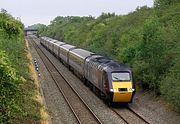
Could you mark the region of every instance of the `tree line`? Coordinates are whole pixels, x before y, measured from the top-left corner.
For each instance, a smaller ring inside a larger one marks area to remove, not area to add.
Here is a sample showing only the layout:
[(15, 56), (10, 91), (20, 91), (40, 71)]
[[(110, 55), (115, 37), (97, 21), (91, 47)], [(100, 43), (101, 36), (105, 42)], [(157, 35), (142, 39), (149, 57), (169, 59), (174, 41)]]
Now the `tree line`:
[(137, 85), (141, 86), (145, 89), (149, 89), (153, 91), (157, 94), (162, 96), (173, 105), (176, 111), (180, 111), (180, 69), (180, 28), (180, 4), (179, 0), (155, 0), (153, 8), (146, 7), (148, 6), (139, 7), (133, 12), (126, 15), (117, 15), (114, 13), (103, 13), (97, 18), (90, 16), (85, 17), (71, 16), (64, 17), (60, 16), (56, 17), (48, 26), (40, 24), (33, 25), (33, 27), (38, 26), (38, 34), (42, 36), (48, 36), (77, 46), (91, 51), (114, 59), (120, 62), (128, 64), (132, 68), (134, 72)]

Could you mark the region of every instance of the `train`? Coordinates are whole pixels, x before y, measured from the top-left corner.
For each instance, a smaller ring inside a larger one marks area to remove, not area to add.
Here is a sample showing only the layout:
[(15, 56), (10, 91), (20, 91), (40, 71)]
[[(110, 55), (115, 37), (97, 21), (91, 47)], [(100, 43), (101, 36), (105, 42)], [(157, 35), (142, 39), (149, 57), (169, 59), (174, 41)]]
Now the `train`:
[(90, 89), (103, 99), (109, 103), (132, 103), (134, 95), (135, 95), (136, 89), (132, 71), (127, 65), (120, 63), (108, 58), (94, 53), (63, 42), (47, 37), (40, 37), (40, 44), (46, 48), (49, 51), (56, 57), (75, 74), (81, 79), (82, 79), (85, 84), (90, 87)]

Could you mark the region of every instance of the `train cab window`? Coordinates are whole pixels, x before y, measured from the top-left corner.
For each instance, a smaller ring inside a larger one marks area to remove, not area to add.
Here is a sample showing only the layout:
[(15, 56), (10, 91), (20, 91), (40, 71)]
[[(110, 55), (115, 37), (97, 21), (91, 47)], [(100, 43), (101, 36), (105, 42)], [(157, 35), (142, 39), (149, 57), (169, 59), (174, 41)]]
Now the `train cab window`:
[(127, 72), (116, 72), (112, 73), (112, 80), (118, 82), (126, 81), (130, 81), (130, 74)]

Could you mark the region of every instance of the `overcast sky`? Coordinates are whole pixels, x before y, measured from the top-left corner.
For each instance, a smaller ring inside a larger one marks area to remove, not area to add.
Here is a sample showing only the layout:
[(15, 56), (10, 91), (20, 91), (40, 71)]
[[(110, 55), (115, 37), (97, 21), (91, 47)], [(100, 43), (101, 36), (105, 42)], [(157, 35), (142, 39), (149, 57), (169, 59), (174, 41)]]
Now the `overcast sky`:
[(152, 7), (153, 5), (153, 0), (0, 0), (0, 8), (6, 9), (9, 13), (15, 17), (19, 17), (21, 20), (25, 25), (26, 26), (38, 23), (47, 24), (57, 16), (86, 16), (90, 15), (94, 16), (98, 16), (103, 12), (114, 12), (118, 15), (126, 14), (130, 12), (135, 10), (138, 6), (142, 6), (147, 5), (148, 7)]

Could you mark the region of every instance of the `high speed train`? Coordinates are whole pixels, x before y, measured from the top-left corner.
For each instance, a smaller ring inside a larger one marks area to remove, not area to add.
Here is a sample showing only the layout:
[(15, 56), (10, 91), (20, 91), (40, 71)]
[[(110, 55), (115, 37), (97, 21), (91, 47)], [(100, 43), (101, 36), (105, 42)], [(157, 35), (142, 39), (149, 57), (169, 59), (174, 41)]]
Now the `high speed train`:
[(116, 103), (128, 103), (132, 102), (136, 89), (135, 90), (135, 85), (132, 72), (130, 68), (123, 64), (120, 64), (110, 59), (83, 49), (77, 47), (57, 40), (52, 39), (48, 37), (41, 37), (40, 39), (40, 43), (53, 54), (64, 64), (79, 77), (84, 80), (84, 83), (90, 87), (93, 91), (106, 101)]

